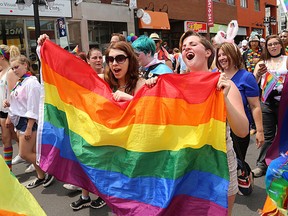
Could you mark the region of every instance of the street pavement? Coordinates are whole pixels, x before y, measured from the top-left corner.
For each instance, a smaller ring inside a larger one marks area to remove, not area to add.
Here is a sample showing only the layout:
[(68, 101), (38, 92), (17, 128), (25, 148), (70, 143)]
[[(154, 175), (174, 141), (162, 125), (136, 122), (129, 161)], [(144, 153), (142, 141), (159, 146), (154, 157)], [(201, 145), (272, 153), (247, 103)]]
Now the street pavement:
[[(77, 200), (81, 194), (80, 190), (75, 192), (66, 190), (63, 186), (64, 183), (60, 182), (56, 180), (52, 185), (46, 188), (40, 186), (36, 188), (29, 190), (34, 196), (44, 210), (48, 216), (88, 216), (92, 215), (103, 216), (112, 216), (113, 214), (108, 206), (106, 206), (100, 209), (85, 208), (78, 211), (73, 211), (69, 205), (72, 202)], [(253, 193), (249, 196), (243, 196), (237, 195), (235, 203), (233, 210), (233, 216), (258, 216), (257, 210), (262, 208), (266, 198), (265, 186), (264, 181), (264, 177), (255, 179), (255, 184)], [(18, 179), (21, 184), (26, 185), (35, 178), (35, 172), (31, 173), (25, 173), (24, 170), (30, 165), (26, 163), (21, 163), (13, 166), (13, 172)], [(247, 156), (247, 161), (250, 165), (252, 169), (255, 168), (255, 162), (257, 158), (259, 151), (255, 146), (255, 135), (251, 137), (251, 141), (249, 147)], [(14, 156), (17, 154), (18, 150), (16, 143), (14, 146)], [(90, 198), (95, 199), (97, 196), (92, 194)], [(2, 143), (0, 152), (3, 156), (2, 147)]]

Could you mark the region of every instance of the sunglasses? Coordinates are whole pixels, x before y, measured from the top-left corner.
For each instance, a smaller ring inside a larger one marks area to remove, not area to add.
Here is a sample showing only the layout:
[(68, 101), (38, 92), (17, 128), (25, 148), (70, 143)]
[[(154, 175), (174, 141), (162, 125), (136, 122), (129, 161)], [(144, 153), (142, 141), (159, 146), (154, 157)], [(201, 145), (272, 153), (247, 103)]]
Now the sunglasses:
[(107, 56), (107, 61), (112, 64), (114, 61), (115, 59), (118, 64), (123, 64), (126, 60), (128, 57), (124, 55), (118, 55), (114, 57), (112, 56)]

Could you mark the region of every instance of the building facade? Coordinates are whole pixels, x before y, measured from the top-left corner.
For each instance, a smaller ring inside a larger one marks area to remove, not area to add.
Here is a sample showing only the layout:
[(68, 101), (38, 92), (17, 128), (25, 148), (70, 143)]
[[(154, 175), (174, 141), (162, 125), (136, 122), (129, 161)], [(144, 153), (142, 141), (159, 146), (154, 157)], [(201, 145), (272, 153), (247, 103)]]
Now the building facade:
[[(155, 0), (151, 1), (143, 0), (56, 0), (52, 8), (46, 7), (44, 11), (39, 11), (40, 16), (41, 32), (49, 35), (51, 40), (70, 50), (78, 45), (82, 51), (88, 51), (90, 47), (97, 47), (104, 51), (110, 40), (111, 34), (115, 32), (122, 33), (126, 36), (132, 33), (138, 36), (144, 34), (149, 35), (153, 32), (157, 32), (170, 48), (178, 47), (179, 40), (184, 31), (188, 29), (192, 29), (199, 32), (209, 39), (213, 36), (220, 30), (226, 31), (228, 23), (232, 20), (237, 20), (239, 25), (239, 30), (235, 41), (238, 42), (243, 39), (253, 31), (256, 31), (263, 36), (278, 32), (278, 25), (271, 22), (271, 17), (277, 18), (277, 0), (176, 0)], [(33, 7), (27, 7), (22, 11), (18, 10), (15, 0), (0, 0), (0, 43), (13, 44), (17, 45), (24, 54), (29, 55), (35, 53), (36, 43)], [(61, 23), (65, 22), (65, 30), (59, 28), (59, 18), (62, 18)], [(136, 3), (137, 7), (131, 7), (131, 3)], [(264, 22), (268, 17), (270, 22)]]

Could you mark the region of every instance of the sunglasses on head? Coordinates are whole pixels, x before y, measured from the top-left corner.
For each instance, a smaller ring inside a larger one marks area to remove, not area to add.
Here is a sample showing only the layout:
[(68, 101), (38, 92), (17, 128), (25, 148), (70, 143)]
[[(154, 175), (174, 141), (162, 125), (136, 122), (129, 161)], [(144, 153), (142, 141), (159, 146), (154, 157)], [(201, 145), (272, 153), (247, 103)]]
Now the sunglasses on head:
[(114, 57), (112, 56), (107, 56), (107, 60), (109, 63), (113, 63), (115, 59), (118, 64), (123, 64), (126, 60), (128, 57), (122, 54), (120, 55), (118, 55)]

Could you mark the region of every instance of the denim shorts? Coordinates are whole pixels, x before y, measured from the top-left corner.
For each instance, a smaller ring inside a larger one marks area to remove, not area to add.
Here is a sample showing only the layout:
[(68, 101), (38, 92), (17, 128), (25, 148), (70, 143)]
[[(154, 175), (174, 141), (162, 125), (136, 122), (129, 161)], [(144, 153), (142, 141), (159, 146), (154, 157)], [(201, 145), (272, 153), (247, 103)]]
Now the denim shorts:
[[(18, 124), (16, 125), (16, 129), (22, 132), (26, 132), (25, 131), (27, 127), (28, 122), (28, 118), (24, 117), (20, 117)], [(38, 126), (36, 122), (35, 122), (32, 128), (32, 131), (36, 131)]]
[(9, 114), (1, 111), (0, 112), (0, 118), (2, 118), (6, 119), (8, 115)]

